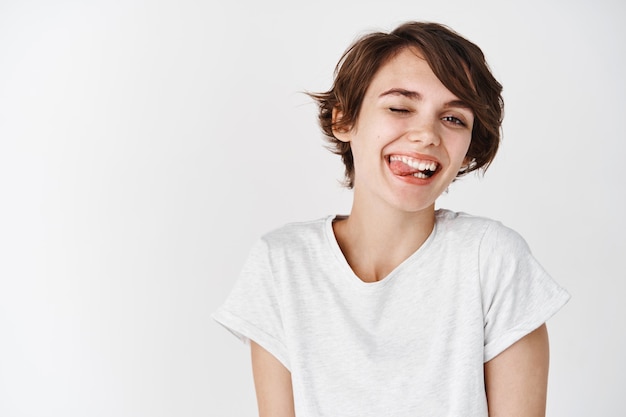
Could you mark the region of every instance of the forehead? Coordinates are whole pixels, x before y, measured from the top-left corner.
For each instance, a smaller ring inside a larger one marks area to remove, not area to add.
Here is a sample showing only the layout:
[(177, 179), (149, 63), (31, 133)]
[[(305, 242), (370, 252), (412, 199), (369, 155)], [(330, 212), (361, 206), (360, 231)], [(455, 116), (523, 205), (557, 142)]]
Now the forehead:
[(383, 64), (381, 66), (374, 76), (365, 96), (375, 94), (376, 95), (389, 88), (399, 88), (427, 93), (428, 92), (446, 93), (452, 97), (454, 96), (443, 84), (433, 72), (423, 54), (416, 48), (403, 48)]

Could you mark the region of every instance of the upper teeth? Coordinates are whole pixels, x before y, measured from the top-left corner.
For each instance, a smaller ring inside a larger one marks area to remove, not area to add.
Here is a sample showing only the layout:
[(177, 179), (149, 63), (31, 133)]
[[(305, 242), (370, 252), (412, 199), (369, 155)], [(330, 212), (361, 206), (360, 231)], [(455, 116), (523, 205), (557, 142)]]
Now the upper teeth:
[(403, 156), (391, 156), (389, 161), (400, 161), (405, 164), (411, 167), (420, 171), (424, 171), (426, 170), (434, 172), (437, 168), (437, 163), (430, 161), (420, 161), (409, 157)]

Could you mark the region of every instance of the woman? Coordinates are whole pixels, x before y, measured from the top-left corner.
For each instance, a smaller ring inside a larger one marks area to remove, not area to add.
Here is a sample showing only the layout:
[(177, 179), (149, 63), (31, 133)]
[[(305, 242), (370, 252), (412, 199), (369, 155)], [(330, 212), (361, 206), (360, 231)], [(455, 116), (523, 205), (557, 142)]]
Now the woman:
[(347, 50), (337, 67), (334, 84), (328, 92), (312, 95), (319, 104), (321, 127), (344, 163), (347, 186), (355, 190), (350, 216), (331, 216), (315, 221), (287, 225), (264, 236), (254, 247), (233, 292), (214, 318), (245, 341), (251, 341), (253, 369), (260, 416), (523, 416), (545, 416), (548, 363), (548, 339), (545, 321), (566, 303), (570, 296), (549, 277), (531, 254), (522, 237), (496, 221), (435, 208), (435, 201), (457, 177), (475, 170), (486, 169), (497, 153), (502, 115), (501, 87), (491, 74), (479, 48), (446, 27), (431, 23), (409, 22), (388, 33), (374, 33), (361, 38)]

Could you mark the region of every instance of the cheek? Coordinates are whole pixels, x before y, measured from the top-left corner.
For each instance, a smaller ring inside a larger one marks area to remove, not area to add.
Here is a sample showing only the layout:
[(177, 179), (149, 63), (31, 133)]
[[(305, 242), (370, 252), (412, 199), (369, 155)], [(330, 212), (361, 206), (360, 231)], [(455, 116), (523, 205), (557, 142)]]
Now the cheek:
[(468, 139), (466, 143), (463, 147), (462, 152), (463, 156), (463, 160), (467, 159), (467, 154), (469, 150), (471, 143), (471, 139), (472, 138)]
[(469, 149), (471, 141), (471, 136), (467, 135), (469, 136), (457, 138), (449, 148), (450, 156), (452, 160), (457, 161), (461, 163), (465, 162), (467, 153)]

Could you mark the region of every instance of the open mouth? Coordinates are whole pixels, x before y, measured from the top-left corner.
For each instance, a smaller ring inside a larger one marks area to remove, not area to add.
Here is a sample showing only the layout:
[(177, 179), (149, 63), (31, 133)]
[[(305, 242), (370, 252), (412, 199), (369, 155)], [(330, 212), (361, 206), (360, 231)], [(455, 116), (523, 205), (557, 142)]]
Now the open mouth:
[(439, 164), (437, 162), (430, 160), (422, 160), (409, 157), (402, 155), (393, 155), (388, 157), (388, 160), (391, 171), (396, 175), (403, 176), (412, 176), (421, 179), (426, 179), (431, 177), (436, 173), (439, 168)]

